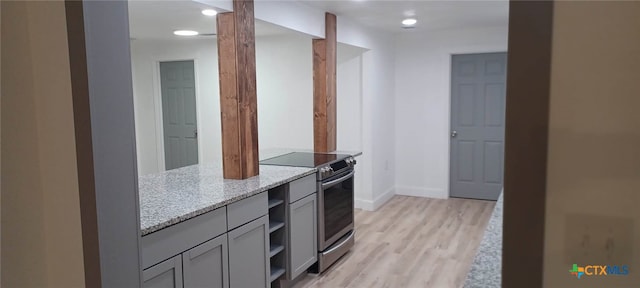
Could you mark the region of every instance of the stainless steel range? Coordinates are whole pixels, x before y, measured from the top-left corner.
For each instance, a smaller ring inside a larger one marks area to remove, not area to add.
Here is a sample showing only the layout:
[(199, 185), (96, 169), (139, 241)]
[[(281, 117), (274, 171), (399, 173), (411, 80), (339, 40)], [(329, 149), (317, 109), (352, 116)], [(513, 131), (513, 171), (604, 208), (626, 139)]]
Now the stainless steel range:
[(321, 273), (334, 263), (350, 249), (355, 244), (354, 233), (354, 166), (356, 162), (353, 157), (349, 155), (318, 153), (295, 152), (261, 161), (260, 164), (270, 165), (306, 167), (314, 167), (318, 169), (317, 178), (318, 206), (318, 262), (311, 268), (311, 272)]

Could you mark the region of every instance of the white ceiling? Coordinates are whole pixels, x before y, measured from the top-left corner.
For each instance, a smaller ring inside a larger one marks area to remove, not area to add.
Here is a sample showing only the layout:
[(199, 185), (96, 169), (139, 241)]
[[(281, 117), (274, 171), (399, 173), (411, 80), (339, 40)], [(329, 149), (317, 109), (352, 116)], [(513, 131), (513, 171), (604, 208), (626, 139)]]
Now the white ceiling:
[[(418, 0), (419, 1), (390, 0), (296, 0), (313, 7), (349, 18), (366, 26), (394, 33), (413, 31), (460, 28), (465, 27), (490, 26), (506, 26), (508, 22), (508, 0), (482, 1), (483, 0), (467, 1), (454, 0), (440, 1)], [(212, 8), (205, 4), (194, 1), (185, 0), (171, 1), (148, 1), (138, 0), (129, 2), (129, 13), (131, 38), (140, 39), (185, 39), (172, 34), (174, 30), (196, 30), (202, 34), (215, 33), (216, 29), (216, 17), (208, 17), (201, 14), (201, 9)], [(256, 20), (255, 24), (256, 36), (264, 36), (297, 33), (285, 28), (262, 21)], [(402, 29), (401, 20), (408, 17), (416, 18), (418, 22), (414, 29)]]
[[(347, 17), (366, 26), (394, 33), (405, 31), (411, 31), (445, 29), (452, 29), (466, 27), (489, 26), (508, 26), (508, 0), (480, 1), (461, 1), (457, 0), (439, 1), (430, 1), (426, 0), (412, 1), (396, 0), (392, 1), (370, 0), (343, 0), (339, 1), (333, 0), (298, 0), (309, 5), (338, 15)], [(415, 29), (403, 29), (401, 21), (408, 17), (418, 19)]]
[[(130, 37), (134, 39), (158, 39), (167, 40), (174, 39), (178, 40), (187, 38), (173, 35), (173, 31), (178, 30), (194, 30), (202, 34), (216, 33), (216, 17), (209, 17), (201, 14), (201, 10), (212, 8), (204, 4), (193, 1), (183, 1), (129, 1), (129, 11)], [(294, 33), (296, 32), (263, 21), (255, 20), (255, 30), (256, 36), (267, 36)], [(214, 36), (196, 36), (199, 37), (216, 37)]]

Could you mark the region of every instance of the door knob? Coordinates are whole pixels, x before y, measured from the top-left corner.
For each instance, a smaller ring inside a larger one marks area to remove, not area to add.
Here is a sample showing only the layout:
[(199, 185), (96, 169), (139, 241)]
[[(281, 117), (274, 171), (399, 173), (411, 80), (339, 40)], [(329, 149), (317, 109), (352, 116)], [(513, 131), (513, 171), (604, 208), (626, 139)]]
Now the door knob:
[(455, 130), (454, 129), (451, 133), (451, 137), (454, 138), (457, 136), (457, 131)]
[(197, 138), (198, 137), (198, 133), (197, 130), (194, 130), (193, 134), (194, 132), (194, 138)]

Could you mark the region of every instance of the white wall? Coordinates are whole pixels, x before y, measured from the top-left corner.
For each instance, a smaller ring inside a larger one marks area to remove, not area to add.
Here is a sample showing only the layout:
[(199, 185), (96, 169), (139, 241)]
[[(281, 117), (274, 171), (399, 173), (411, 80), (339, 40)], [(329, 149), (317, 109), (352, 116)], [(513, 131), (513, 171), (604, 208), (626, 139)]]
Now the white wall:
[(313, 150), (313, 100), (312, 49), (310, 37), (288, 34), (279, 36), (259, 37), (256, 41), (256, 70), (257, 84), (259, 149), (284, 148)]
[[(337, 129), (337, 150), (342, 151), (363, 151), (362, 141), (363, 137), (362, 112), (362, 97), (363, 91), (362, 72), (363, 54), (366, 50), (361, 48), (340, 43), (338, 43), (337, 54)], [(362, 196), (364, 193), (364, 174), (357, 172), (354, 178), (355, 183), (354, 192), (360, 206), (362, 201)], [(359, 163), (356, 171), (363, 164)]]
[(340, 43), (338, 43), (337, 54), (337, 140), (337, 150), (342, 151), (362, 151), (362, 84), (362, 54), (367, 51), (361, 48)]
[(196, 77), (196, 91), (199, 151), (200, 163), (221, 163), (221, 139), (218, 70), (216, 38), (199, 40), (191, 39), (180, 41), (142, 40), (135, 40), (131, 42), (133, 74), (137, 149), (139, 174), (143, 175), (164, 170), (163, 154), (162, 137), (162, 126), (159, 72), (159, 62), (163, 61), (184, 60), (194, 60)]
[(395, 177), (396, 158), (395, 153), (395, 108), (394, 91), (395, 87), (394, 74), (395, 55), (392, 41), (387, 41), (382, 38), (376, 42), (374, 47), (364, 54), (363, 63), (363, 146), (365, 164), (363, 168), (371, 170), (365, 172), (364, 186), (367, 191), (371, 191), (370, 198), (363, 200), (360, 207), (365, 209), (374, 210), (391, 198), (395, 193), (396, 182)]
[(449, 194), (449, 138), (450, 116), (450, 64), (452, 54), (495, 52), (507, 51), (507, 27), (481, 28), (429, 31), (418, 34), (410, 32), (399, 35), (396, 42), (396, 121), (395, 125), (397, 166), (396, 174), (397, 194), (439, 198), (447, 198)]
[[(313, 150), (313, 83), (312, 42), (310, 37), (295, 35), (259, 37), (256, 41), (256, 66), (258, 97), (259, 149), (284, 148), (307, 150)], [(337, 83), (337, 142), (338, 150), (362, 151), (362, 66), (362, 55), (366, 50), (361, 48), (339, 43), (338, 48)]]
[[(199, 147), (200, 163), (214, 163), (221, 164), (221, 137), (217, 51), (216, 38), (209, 39), (174, 41), (148, 40), (132, 40), (132, 57), (134, 80), (134, 94), (136, 117), (136, 131), (139, 175), (163, 171), (163, 148), (159, 136), (162, 131), (162, 122), (159, 90), (158, 61), (195, 59)], [(311, 38), (292, 33), (284, 35), (262, 37), (256, 38), (256, 66), (258, 109), (259, 143), (260, 149), (280, 148), (305, 149), (313, 149), (313, 95)]]

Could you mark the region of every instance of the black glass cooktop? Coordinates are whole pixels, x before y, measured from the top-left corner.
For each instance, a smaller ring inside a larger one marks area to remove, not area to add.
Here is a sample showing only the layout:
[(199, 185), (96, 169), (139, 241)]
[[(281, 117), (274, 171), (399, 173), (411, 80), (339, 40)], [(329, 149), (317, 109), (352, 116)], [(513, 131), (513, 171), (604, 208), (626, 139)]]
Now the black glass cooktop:
[(260, 161), (260, 164), (267, 165), (289, 166), (300, 167), (305, 167), (314, 168), (325, 164), (330, 163), (347, 158), (350, 155), (336, 154), (315, 153), (307, 152), (295, 152), (287, 154), (267, 159)]

